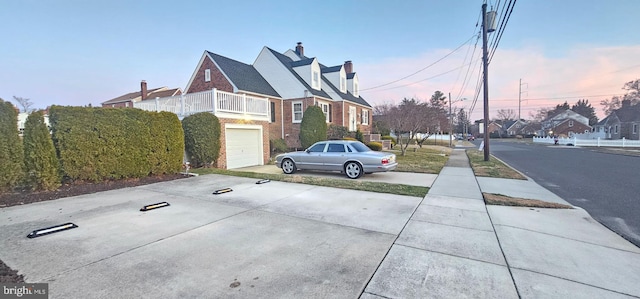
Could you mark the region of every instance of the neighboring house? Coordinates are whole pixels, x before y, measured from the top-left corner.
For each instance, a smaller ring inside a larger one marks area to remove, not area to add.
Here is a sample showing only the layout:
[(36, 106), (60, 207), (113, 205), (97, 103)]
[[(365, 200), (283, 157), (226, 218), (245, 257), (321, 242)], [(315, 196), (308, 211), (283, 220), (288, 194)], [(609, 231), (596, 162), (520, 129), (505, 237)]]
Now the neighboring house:
[[(26, 121), (28, 117), (31, 113), (21, 112), (19, 113), (18, 114), (18, 125), (19, 133), (22, 137), (22, 135), (24, 131)], [(47, 106), (47, 108), (44, 112), (43, 119), (44, 117), (44, 122), (47, 127), (50, 127), (49, 121), (48, 108)]]
[(178, 95), (182, 94), (182, 90), (179, 88), (170, 89), (167, 87), (163, 87), (151, 89), (147, 89), (147, 84), (145, 80), (141, 80), (141, 86), (140, 91), (136, 91), (125, 94), (107, 101), (101, 103), (102, 107), (133, 107), (133, 103), (148, 99), (153, 99), (158, 98), (169, 97)]
[[(353, 63), (349, 60), (343, 65), (328, 67), (320, 64), (317, 58), (309, 58), (305, 56), (302, 44), (298, 43), (295, 50), (288, 50), (282, 54), (264, 46), (252, 66), (209, 51), (204, 52), (185, 89), (185, 94), (178, 98), (183, 112), (187, 106), (187, 98), (202, 97), (204, 102), (211, 101), (206, 111), (212, 112), (221, 120), (222, 144), (218, 167), (228, 169), (267, 163), (270, 157), (269, 146), (269, 139), (284, 139), (290, 148), (300, 147), (299, 132), (304, 111), (310, 106), (320, 106), (325, 114), (327, 125), (333, 124), (347, 127), (351, 131), (360, 130), (364, 133), (370, 133), (372, 125), (372, 107), (359, 95), (357, 74), (353, 70)], [(220, 109), (226, 100), (230, 102), (232, 97), (241, 97), (241, 108)], [(245, 108), (251, 105), (260, 106), (266, 102), (264, 111), (252, 114), (247, 113)]]
[(571, 137), (573, 134), (586, 133), (591, 132), (592, 128), (589, 124), (589, 119), (571, 110), (567, 110), (546, 119), (541, 122), (541, 136), (558, 135), (562, 135)]
[(492, 135), (490, 134), (497, 134), (501, 136), (503, 131), (503, 126), (499, 122), (493, 121), (489, 123), (487, 127), (487, 130), (490, 136)]
[(541, 133), (540, 132), (542, 129), (541, 123), (537, 122), (530, 122), (528, 123), (522, 127), (521, 132), (520, 130), (522, 136), (537, 136)]
[(522, 128), (526, 126), (527, 124), (525, 121), (521, 120), (510, 120), (505, 122), (503, 128), (505, 128), (506, 134), (508, 136), (524, 135), (522, 131)]
[(632, 105), (629, 100), (623, 100), (621, 108), (615, 110), (609, 115), (594, 126), (594, 131), (600, 133), (604, 133), (607, 139), (621, 139), (623, 138), (633, 140), (640, 140), (640, 104)]

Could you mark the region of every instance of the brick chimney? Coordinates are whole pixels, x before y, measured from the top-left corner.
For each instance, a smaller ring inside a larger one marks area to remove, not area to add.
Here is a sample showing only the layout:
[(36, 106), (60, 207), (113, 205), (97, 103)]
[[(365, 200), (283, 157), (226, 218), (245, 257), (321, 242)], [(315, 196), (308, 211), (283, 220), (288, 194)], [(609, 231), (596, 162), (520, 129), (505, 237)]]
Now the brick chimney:
[(304, 56), (304, 47), (302, 46), (302, 42), (297, 42), (296, 51), (295, 49), (296, 54), (298, 54), (300, 56)]
[(145, 80), (142, 80), (141, 83), (141, 100), (146, 100), (147, 96), (147, 84)]
[(345, 61), (344, 66), (345, 72), (348, 74), (353, 73), (353, 66), (352, 61)]

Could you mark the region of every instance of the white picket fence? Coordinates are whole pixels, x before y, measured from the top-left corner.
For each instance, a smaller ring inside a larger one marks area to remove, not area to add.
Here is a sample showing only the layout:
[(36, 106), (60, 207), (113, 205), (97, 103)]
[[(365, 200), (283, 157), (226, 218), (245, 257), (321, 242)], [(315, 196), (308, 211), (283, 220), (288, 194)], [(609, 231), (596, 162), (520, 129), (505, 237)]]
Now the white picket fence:
[(251, 117), (251, 119), (268, 121), (270, 114), (269, 99), (254, 97), (243, 94), (237, 94), (225, 92), (214, 89), (213, 90), (162, 98), (151, 99), (133, 103), (133, 107), (149, 111), (168, 111), (176, 114), (181, 118), (195, 113), (204, 112), (211, 112), (220, 117), (235, 118), (244, 118)]
[[(608, 140), (599, 138), (595, 139), (579, 139), (575, 137), (571, 138), (560, 137), (557, 142), (562, 145), (570, 144), (576, 146), (582, 146), (605, 147), (640, 147), (640, 140), (628, 140), (624, 138), (616, 140)], [(533, 142), (536, 143), (555, 144), (555, 139), (551, 137), (533, 137)]]

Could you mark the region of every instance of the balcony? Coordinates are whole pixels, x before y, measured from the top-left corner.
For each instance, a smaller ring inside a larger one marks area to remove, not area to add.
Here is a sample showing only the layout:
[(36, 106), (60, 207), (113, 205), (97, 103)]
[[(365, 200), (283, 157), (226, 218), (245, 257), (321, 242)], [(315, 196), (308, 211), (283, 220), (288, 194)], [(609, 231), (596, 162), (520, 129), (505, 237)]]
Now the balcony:
[(181, 119), (189, 115), (201, 112), (210, 112), (220, 118), (226, 118), (252, 120), (259, 121), (269, 121), (270, 112), (268, 107), (270, 107), (268, 98), (264, 98), (254, 97), (242, 94), (237, 94), (215, 90), (186, 94), (171, 97), (151, 99), (133, 103), (133, 107), (148, 111), (166, 111), (174, 113)]

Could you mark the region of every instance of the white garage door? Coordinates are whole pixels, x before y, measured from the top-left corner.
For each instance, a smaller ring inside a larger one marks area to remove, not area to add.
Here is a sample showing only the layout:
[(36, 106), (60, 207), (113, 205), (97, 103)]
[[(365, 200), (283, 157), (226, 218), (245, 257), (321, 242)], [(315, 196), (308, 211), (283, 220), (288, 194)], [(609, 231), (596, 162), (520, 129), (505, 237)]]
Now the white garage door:
[(225, 133), (226, 137), (226, 146), (227, 168), (228, 169), (259, 165), (263, 165), (262, 131), (260, 126), (243, 126), (236, 125), (232, 126), (227, 126)]

